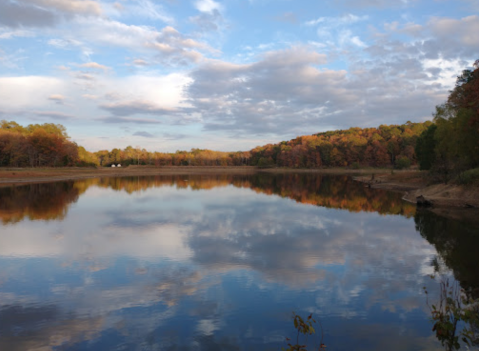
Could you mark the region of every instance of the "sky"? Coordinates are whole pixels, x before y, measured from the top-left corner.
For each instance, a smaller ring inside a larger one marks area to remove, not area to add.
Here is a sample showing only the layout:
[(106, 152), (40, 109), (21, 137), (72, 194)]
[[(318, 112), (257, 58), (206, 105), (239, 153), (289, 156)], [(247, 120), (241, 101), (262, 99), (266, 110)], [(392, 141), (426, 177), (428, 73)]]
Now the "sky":
[(479, 0), (473, 0), (180, 0), (0, 0), (0, 120), (13, 120), (20, 124), (57, 123), (64, 125), (72, 140), (90, 151), (138, 146), (151, 151), (172, 152), (194, 148), (228, 151), (249, 150), (257, 146), (329, 130), (429, 121), (436, 105), (443, 103), (461, 71), (470, 68), (479, 55)]

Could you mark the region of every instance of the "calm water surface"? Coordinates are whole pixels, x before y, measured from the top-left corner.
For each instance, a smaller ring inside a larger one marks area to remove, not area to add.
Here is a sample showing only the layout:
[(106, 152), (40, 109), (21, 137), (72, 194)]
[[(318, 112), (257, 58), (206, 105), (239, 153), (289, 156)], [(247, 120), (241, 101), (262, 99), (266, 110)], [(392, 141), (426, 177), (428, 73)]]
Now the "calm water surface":
[[(346, 177), (289, 174), (273, 175), (170, 176), (92, 179), (0, 189), (0, 350), (280, 350), (286, 337), (295, 336), (291, 316), (292, 311), (304, 316), (311, 313), (322, 322), (327, 350), (442, 350), (432, 332), (423, 287), (427, 286), (433, 297), (438, 284), (427, 276), (440, 264), (442, 270), (459, 280), (464, 288), (479, 288), (479, 228), (441, 217), (429, 212), (417, 212), (415, 207), (402, 201), (400, 194), (365, 188)], [(313, 346), (320, 340), (317, 335), (307, 341)]]

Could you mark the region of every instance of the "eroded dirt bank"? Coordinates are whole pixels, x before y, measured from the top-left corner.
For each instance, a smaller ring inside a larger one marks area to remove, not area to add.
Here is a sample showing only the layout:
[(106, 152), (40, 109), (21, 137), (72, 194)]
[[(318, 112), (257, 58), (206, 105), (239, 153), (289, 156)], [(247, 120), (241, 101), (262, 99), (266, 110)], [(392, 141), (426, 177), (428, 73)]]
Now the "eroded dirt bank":
[(380, 174), (356, 177), (355, 180), (359, 181), (372, 188), (379, 188), (389, 190), (405, 192), (404, 200), (416, 203), (418, 197), (422, 196), (427, 201), (431, 203), (433, 207), (438, 208), (448, 207), (459, 208), (479, 208), (479, 187), (471, 186), (463, 186), (451, 184), (439, 184), (429, 185), (426, 177), (426, 173), (417, 171), (410, 171), (391, 174)]

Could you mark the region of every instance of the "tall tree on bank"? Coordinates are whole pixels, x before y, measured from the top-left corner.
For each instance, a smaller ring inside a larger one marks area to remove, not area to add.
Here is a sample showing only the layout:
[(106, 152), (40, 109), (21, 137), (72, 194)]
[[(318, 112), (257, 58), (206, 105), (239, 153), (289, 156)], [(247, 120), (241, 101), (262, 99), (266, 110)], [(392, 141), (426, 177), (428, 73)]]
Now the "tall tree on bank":
[(474, 69), (466, 69), (457, 77), (456, 84), (445, 103), (436, 107), (436, 111), (433, 115), (435, 125), (430, 127), (420, 135), (416, 147), (416, 154), (422, 169), (430, 169), (433, 174), (437, 175), (446, 183), (454, 176), (466, 170), (479, 167), (479, 59), (474, 64)]

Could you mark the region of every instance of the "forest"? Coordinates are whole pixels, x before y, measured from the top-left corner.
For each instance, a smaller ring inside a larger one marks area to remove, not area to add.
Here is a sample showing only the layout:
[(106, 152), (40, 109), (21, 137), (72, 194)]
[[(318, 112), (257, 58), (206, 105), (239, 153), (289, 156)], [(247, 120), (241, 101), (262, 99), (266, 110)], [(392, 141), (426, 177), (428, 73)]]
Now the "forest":
[(263, 167), (273, 166), (299, 168), (340, 167), (357, 167), (364, 166), (405, 168), (416, 163), (415, 147), (418, 137), (431, 126), (433, 122), (417, 123), (408, 122), (403, 125), (380, 126), (379, 128), (352, 128), (345, 130), (321, 133), (309, 136), (301, 136), (289, 141), (257, 147), (249, 151), (227, 152), (197, 149), (172, 153), (151, 152), (146, 150), (129, 146), (124, 149), (101, 150), (93, 153), (69, 140), (65, 127), (58, 124), (29, 125), (24, 128), (15, 122), (0, 121), (0, 167), (53, 167), (76, 166), (99, 166), (108, 167), (119, 164), (123, 166), (134, 165), (169, 166), (242, 166), (247, 165)]
[(305, 168), (338, 167), (358, 168), (363, 167), (391, 167), (402, 169), (418, 164), (420, 169), (428, 170), (439, 179), (447, 183), (450, 179), (459, 177), (463, 182), (479, 177), (479, 62), (477, 59), (473, 69), (464, 70), (457, 78), (456, 84), (445, 103), (436, 107), (433, 120), (422, 123), (407, 122), (401, 125), (382, 125), (377, 128), (351, 128), (346, 130), (330, 131), (299, 137), (288, 141), (256, 147), (248, 151), (226, 152), (198, 149), (194, 149), (172, 153), (152, 152), (136, 147), (129, 146), (124, 149), (101, 150), (96, 152), (91, 152), (71, 141), (64, 126), (57, 124), (32, 124), (24, 127), (13, 121), (0, 121), (0, 167), (49, 167), (84, 166), (109, 167), (113, 165), (190, 166), (243, 166)]
[(300, 168), (335, 167), (349, 167), (358, 168), (362, 166), (406, 168), (416, 163), (415, 148), (419, 135), (430, 126), (433, 122), (417, 123), (408, 122), (403, 125), (382, 125), (377, 128), (351, 128), (347, 130), (343, 130), (320, 133), (309, 136), (301, 136), (289, 141), (257, 147), (251, 150), (251, 164), (263, 167), (273, 166)]

